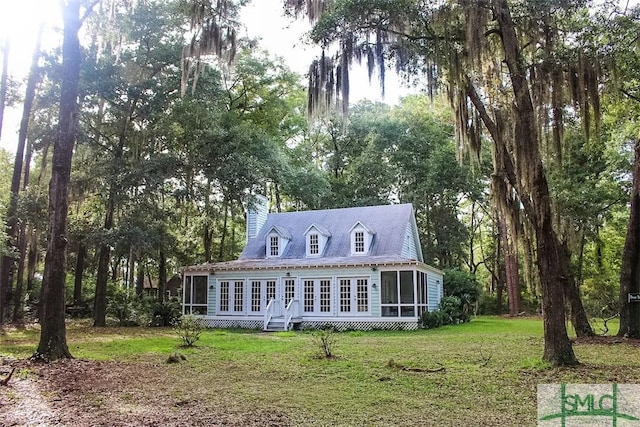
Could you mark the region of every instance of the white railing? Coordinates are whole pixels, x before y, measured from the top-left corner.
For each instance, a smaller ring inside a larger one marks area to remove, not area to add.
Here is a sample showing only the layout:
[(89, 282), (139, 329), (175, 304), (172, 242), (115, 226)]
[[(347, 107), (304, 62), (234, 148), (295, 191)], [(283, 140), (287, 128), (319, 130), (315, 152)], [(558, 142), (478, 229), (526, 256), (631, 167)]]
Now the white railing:
[(284, 330), (287, 331), (293, 317), (299, 317), (299, 301), (297, 300), (291, 299), (287, 305), (285, 311), (285, 317)]
[(274, 312), (275, 303), (275, 299), (272, 298), (269, 302), (266, 308), (264, 322), (263, 329), (267, 329), (267, 327), (273, 316)]

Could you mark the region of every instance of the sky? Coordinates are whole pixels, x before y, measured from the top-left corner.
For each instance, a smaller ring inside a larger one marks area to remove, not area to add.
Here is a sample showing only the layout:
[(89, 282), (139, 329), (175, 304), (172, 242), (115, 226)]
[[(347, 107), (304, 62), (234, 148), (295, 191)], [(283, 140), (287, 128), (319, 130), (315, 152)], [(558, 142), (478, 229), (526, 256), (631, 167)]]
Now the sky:
[[(293, 20), (284, 16), (282, 4), (283, 0), (254, 0), (243, 9), (241, 17), (244, 25), (241, 35), (261, 38), (260, 47), (275, 55), (281, 56), (292, 70), (304, 76), (311, 62), (320, 52), (319, 48), (305, 44), (305, 34), (310, 28), (307, 19)], [(13, 77), (21, 79), (27, 76), (38, 28), (41, 22), (46, 23), (43, 41), (43, 48), (52, 48), (60, 45), (60, 36), (53, 28), (60, 28), (62, 23), (59, 0), (0, 0), (0, 42), (9, 34), (11, 41), (11, 49), (9, 57), (9, 72)], [(369, 85), (365, 66), (352, 69), (350, 95), (351, 102), (356, 102), (364, 99), (381, 100), (379, 86), (375, 77)], [(22, 106), (6, 109), (0, 147), (14, 152), (17, 142), (17, 134)], [(396, 103), (400, 97), (410, 92), (408, 89), (402, 89), (392, 72), (386, 77), (386, 92), (384, 102)]]

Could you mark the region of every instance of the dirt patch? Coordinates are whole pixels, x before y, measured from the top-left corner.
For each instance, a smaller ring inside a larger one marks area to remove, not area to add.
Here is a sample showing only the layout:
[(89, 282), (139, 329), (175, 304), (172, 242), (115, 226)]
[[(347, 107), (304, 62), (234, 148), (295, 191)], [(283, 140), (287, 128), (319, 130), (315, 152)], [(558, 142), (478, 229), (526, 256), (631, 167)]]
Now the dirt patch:
[(613, 336), (593, 336), (591, 337), (585, 337), (575, 338), (571, 341), (578, 345), (583, 344), (594, 344), (609, 345), (624, 344), (636, 347), (640, 347), (640, 339), (634, 338), (628, 338)]
[(174, 426), (197, 425), (220, 426), (286, 426), (291, 424), (286, 414), (261, 411), (240, 411), (211, 400), (209, 396), (186, 393), (176, 393), (171, 376), (167, 374), (167, 367), (161, 364), (141, 363), (132, 364), (116, 362), (72, 360), (64, 360), (44, 365), (23, 361), (10, 361), (9, 366), (16, 367), (16, 372), (8, 385), (0, 388), (0, 426)]

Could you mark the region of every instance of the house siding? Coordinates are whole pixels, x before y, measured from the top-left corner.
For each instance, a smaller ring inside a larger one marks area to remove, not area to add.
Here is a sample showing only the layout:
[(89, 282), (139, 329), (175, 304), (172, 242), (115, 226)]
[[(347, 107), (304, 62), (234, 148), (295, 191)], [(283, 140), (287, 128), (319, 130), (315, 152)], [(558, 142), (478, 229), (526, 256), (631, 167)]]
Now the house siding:
[(207, 309), (207, 313), (211, 313), (209, 315), (216, 315), (216, 283), (214, 275), (208, 275), (208, 296)]
[(427, 273), (427, 303), (429, 311), (433, 311), (438, 309), (439, 302), (442, 296), (442, 276), (436, 275), (433, 273)]
[(411, 224), (407, 224), (406, 230), (405, 231), (405, 235), (403, 243), (401, 255), (406, 258), (411, 259), (418, 260), (418, 254), (416, 244), (416, 242), (414, 238), (414, 234), (412, 229)]
[(268, 214), (268, 200), (263, 196), (256, 196), (255, 207), (247, 212), (247, 219), (246, 223), (247, 231), (247, 240), (257, 237), (263, 225), (266, 223)]

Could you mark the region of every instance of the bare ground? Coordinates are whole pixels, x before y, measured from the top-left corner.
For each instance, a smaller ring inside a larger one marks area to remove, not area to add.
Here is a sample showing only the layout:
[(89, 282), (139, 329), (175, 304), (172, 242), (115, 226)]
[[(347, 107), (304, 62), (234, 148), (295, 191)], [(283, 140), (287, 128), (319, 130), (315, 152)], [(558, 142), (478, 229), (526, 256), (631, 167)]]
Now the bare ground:
[(275, 426), (286, 426), (291, 424), (286, 415), (272, 412), (258, 411), (239, 412), (219, 403), (214, 406), (206, 396), (177, 396), (172, 390), (172, 380), (166, 372), (166, 367), (149, 363), (145, 365), (98, 361), (87, 361), (72, 359), (46, 364), (35, 364), (28, 361), (11, 361), (0, 367), (0, 379), (12, 366), (17, 368), (7, 386), (0, 386), (0, 427), (25, 426), (167, 426)]

